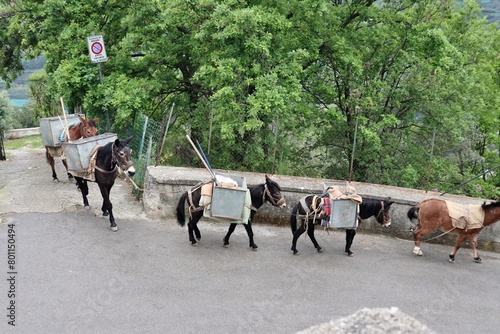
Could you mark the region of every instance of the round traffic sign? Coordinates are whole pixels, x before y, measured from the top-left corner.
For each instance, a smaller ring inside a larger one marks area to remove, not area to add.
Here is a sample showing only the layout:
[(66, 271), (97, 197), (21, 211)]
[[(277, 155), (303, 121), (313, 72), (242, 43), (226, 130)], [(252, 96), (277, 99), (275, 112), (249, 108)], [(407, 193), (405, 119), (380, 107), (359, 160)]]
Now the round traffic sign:
[(103, 49), (103, 45), (99, 42), (93, 42), (91, 46), (91, 52), (96, 55), (98, 55), (102, 53)]

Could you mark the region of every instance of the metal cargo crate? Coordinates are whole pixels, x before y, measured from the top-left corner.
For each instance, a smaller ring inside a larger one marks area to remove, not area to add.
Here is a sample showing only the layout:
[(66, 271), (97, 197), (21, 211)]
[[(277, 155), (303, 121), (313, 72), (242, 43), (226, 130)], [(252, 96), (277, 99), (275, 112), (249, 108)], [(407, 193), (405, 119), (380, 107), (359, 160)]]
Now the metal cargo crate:
[(344, 228), (349, 229), (357, 227), (357, 213), (358, 203), (354, 201), (350, 200), (331, 200), (331, 206), (330, 223), (333, 228)]
[(243, 216), (243, 211), (247, 189), (246, 178), (227, 174), (217, 173), (214, 176), (221, 176), (229, 178), (237, 182), (238, 188), (228, 188), (219, 186), (215, 183), (213, 188), (211, 208), (212, 217), (218, 217), (236, 220), (241, 220)]
[(107, 133), (91, 137), (79, 139), (70, 143), (64, 143), (64, 153), (68, 166), (68, 170), (73, 171), (80, 171), (85, 170), (88, 168), (91, 155), (90, 157), (92, 151), (96, 145), (103, 146), (110, 142), (117, 140), (117, 135), (113, 133)]
[[(42, 136), (43, 145), (51, 147), (57, 147), (61, 145), (60, 137), (63, 131), (63, 124), (66, 124), (65, 121), (64, 116), (59, 117), (55, 116), (56, 117), (40, 118), (40, 128)], [(66, 115), (66, 117), (68, 126), (79, 122), (79, 117), (75, 114)]]

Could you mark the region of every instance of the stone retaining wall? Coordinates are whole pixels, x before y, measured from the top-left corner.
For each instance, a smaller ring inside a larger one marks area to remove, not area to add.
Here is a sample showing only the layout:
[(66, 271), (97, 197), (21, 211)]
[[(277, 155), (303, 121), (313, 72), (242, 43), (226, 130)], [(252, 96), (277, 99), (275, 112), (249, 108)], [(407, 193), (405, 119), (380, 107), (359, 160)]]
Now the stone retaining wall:
[[(394, 203), (391, 208), (392, 225), (387, 228), (382, 227), (372, 218), (362, 222), (359, 228), (361, 232), (378, 233), (412, 241), (413, 237), (410, 229), (416, 225), (407, 218), (407, 213), (410, 207), (427, 198), (438, 198), (466, 204), (482, 204), (485, 199), (451, 195), (439, 196), (439, 193), (429, 192), (403, 188), (356, 182), (351, 182), (357, 193), (363, 197), (378, 199), (391, 199)], [(147, 215), (151, 218), (174, 218), (177, 205), (181, 194), (198, 183), (208, 181), (212, 178), (207, 170), (203, 169), (161, 166), (157, 167), (150, 166), (147, 170), (144, 187), (143, 204)], [(279, 209), (272, 206), (268, 203), (261, 207), (255, 216), (254, 223), (259, 224), (263, 223), (284, 226), (289, 226), (290, 216), (292, 209), (303, 196), (310, 194), (320, 194), (323, 190), (323, 183), (328, 182), (346, 182), (337, 180), (275, 175), (267, 175), (280, 185), (285, 196), (287, 205), (287, 209)], [(489, 250), (500, 252), (500, 224), (494, 224), (483, 229), (479, 237), (480, 249)], [(245, 172), (237, 172), (222, 170), (214, 170), (218, 172), (245, 177), (248, 187), (265, 183), (265, 174)], [(435, 243), (454, 244), (456, 240), (456, 235), (451, 233), (430, 241)], [(423, 241), (438, 235), (443, 232), (435, 232), (424, 237)], [(408, 247), (413, 248), (412, 243)]]
[(8, 130), (4, 132), (4, 138), (7, 139), (15, 139), (28, 136), (41, 134), (40, 127), (35, 127), (33, 128), (26, 128), (18, 129)]

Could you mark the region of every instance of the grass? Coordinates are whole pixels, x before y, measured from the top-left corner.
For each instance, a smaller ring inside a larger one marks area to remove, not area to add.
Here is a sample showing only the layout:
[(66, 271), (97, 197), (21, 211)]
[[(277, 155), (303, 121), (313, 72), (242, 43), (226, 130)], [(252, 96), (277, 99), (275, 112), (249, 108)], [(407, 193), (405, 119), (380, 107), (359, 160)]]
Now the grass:
[(29, 149), (43, 149), (44, 147), (43, 143), (42, 142), (42, 136), (40, 135), (32, 135), (34, 136), (29, 136), (16, 139), (14, 139), (4, 140), (4, 146), (5, 150)]

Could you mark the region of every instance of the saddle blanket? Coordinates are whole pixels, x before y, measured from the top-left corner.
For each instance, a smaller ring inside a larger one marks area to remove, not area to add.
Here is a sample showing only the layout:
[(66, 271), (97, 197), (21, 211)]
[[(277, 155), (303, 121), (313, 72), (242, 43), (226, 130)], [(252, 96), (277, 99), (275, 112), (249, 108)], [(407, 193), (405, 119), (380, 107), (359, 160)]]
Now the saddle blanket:
[(346, 186), (338, 186), (334, 185), (336, 186), (330, 186), (325, 189), (329, 196), (332, 200), (345, 199), (354, 201), (361, 205), (362, 202), (362, 197), (356, 193), (356, 191), (354, 187), (348, 185)]
[(482, 228), (484, 220), (484, 212), (480, 205), (464, 204), (449, 201), (445, 201), (448, 210), (449, 216), (452, 220), (452, 225), (457, 228), (466, 230), (473, 229)]

